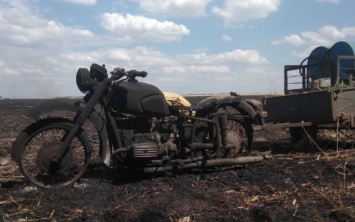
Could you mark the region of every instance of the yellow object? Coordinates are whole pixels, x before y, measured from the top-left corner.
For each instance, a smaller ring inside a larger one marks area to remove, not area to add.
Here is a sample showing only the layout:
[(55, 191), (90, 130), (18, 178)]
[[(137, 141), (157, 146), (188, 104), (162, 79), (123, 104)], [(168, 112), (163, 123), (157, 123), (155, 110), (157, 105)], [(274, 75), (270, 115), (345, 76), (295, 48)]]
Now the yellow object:
[(171, 105), (184, 106), (189, 107), (191, 106), (190, 102), (187, 100), (182, 96), (178, 94), (171, 92), (163, 92), (164, 95), (166, 100), (170, 106)]
[(180, 114), (194, 116), (196, 112), (195, 111), (190, 109), (191, 105), (189, 101), (182, 96), (178, 94), (171, 92), (163, 92), (163, 93), (168, 104), (168, 105), (175, 106), (179, 106), (188, 107), (186, 108), (187, 109), (183, 108), (179, 110)]

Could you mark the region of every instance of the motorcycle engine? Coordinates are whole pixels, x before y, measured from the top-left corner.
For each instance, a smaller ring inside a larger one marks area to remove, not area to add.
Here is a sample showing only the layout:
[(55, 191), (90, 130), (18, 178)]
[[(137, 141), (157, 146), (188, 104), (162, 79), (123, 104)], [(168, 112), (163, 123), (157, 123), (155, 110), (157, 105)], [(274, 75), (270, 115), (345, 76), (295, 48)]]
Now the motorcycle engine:
[[(116, 119), (118, 128), (120, 128), (122, 142), (123, 147), (128, 149), (127, 153), (118, 155), (119, 160), (133, 160), (136, 162), (146, 163), (152, 160), (164, 161), (172, 158), (178, 151), (175, 139), (180, 138), (182, 136), (187, 138), (190, 136), (190, 132), (183, 127), (179, 132), (176, 122), (176, 117), (174, 117), (174, 113), (169, 113), (173, 116), (166, 117), (154, 118), (141, 117), (133, 115), (124, 114)], [(177, 94), (169, 92), (164, 92), (165, 99), (168, 104), (173, 107), (176, 107), (176, 114), (192, 115), (190, 111), (186, 112), (191, 105), (185, 98)], [(187, 109), (180, 110), (183, 106)]]
[[(145, 121), (142, 119), (139, 120), (135, 118), (130, 120), (126, 119), (125, 123), (126, 129), (121, 130), (121, 136), (124, 147), (128, 148), (128, 157), (144, 162), (144, 160), (160, 159), (164, 157), (164, 156), (168, 156), (177, 151), (176, 144), (172, 141), (174, 141), (174, 137), (172, 136), (176, 130), (172, 121), (171, 122), (167, 116), (163, 118), (159, 119), (154, 118), (149, 120), (145, 118)], [(133, 126), (130, 130), (127, 126)], [(141, 126), (138, 130), (137, 126)], [(150, 126), (148, 131), (148, 125)], [(139, 122), (141, 124), (136, 124)]]

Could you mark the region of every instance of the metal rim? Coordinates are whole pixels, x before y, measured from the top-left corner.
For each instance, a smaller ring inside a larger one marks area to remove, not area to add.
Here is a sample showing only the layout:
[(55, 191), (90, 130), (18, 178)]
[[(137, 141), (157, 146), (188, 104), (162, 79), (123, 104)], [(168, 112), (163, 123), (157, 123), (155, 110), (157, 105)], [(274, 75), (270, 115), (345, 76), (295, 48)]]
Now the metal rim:
[(55, 172), (50, 172), (51, 165), (50, 160), (59, 148), (63, 137), (72, 128), (72, 124), (68, 122), (64, 123), (56, 122), (58, 123), (52, 123), (41, 127), (29, 136), (23, 147), (20, 162), (20, 168), (25, 177), (29, 179), (32, 184), (42, 188), (59, 188), (73, 184), (76, 181), (82, 176), (86, 169), (90, 158), (90, 153), (87, 152), (88, 144), (83, 133), (74, 137), (73, 141), (70, 144), (70, 149), (57, 168)]

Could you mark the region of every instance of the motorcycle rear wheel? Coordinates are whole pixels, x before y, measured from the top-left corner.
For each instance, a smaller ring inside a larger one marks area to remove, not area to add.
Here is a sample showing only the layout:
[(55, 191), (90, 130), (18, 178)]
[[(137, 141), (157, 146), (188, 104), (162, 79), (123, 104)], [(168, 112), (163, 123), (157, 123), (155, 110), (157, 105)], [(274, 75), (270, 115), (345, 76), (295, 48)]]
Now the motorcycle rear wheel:
[(70, 148), (63, 159), (61, 161), (53, 173), (51, 160), (60, 148), (63, 136), (73, 128), (73, 123), (63, 119), (44, 119), (35, 123), (29, 127), (28, 137), (26, 139), (22, 144), (22, 146), (19, 163), (20, 169), (24, 176), (34, 185), (41, 188), (60, 188), (71, 185), (79, 179), (84, 173), (90, 160), (90, 144), (84, 132), (78, 133), (73, 139), (70, 144)]
[(228, 120), (227, 137), (228, 142), (235, 145), (234, 149), (227, 150), (225, 157), (235, 157), (241, 155), (245, 156), (249, 154), (252, 148), (253, 142), (253, 130), (251, 124), (244, 121), (240, 118), (238, 118), (239, 112), (229, 105), (220, 109), (218, 113), (223, 113), (227, 116)]

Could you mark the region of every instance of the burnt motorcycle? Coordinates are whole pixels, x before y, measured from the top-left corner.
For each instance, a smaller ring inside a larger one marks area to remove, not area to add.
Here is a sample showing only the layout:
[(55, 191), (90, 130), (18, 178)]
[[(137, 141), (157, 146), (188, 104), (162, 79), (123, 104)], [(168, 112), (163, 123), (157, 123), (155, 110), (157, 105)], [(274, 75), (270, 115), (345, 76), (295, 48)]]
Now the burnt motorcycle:
[[(19, 134), (12, 147), (12, 157), (19, 165), (21, 172), (33, 185), (43, 188), (58, 188), (71, 185), (83, 176), (90, 161), (90, 157), (93, 152), (93, 141), (88, 135), (83, 126), (88, 120), (94, 126), (98, 147), (98, 153), (103, 163), (109, 167), (116, 167), (118, 172), (126, 170), (142, 170), (149, 173), (195, 168), (235, 165), (263, 161), (263, 156), (248, 156), (253, 142), (253, 125), (261, 123), (261, 116), (252, 103), (248, 103), (235, 94), (217, 99), (207, 99), (194, 106), (186, 106), (176, 101), (168, 101), (165, 97), (163, 92), (151, 84), (139, 82), (136, 78), (148, 76), (146, 72), (133, 70), (127, 71), (118, 67), (110, 72), (110, 78), (104, 65), (91, 64), (90, 71), (86, 68), (79, 68), (76, 77), (78, 89), (86, 95), (79, 101), (62, 98), (48, 100), (36, 105), (24, 114), (36, 120)], [(48, 113), (54, 111), (69, 111), (75, 113), (72, 119), (58, 116), (42, 118)]]

